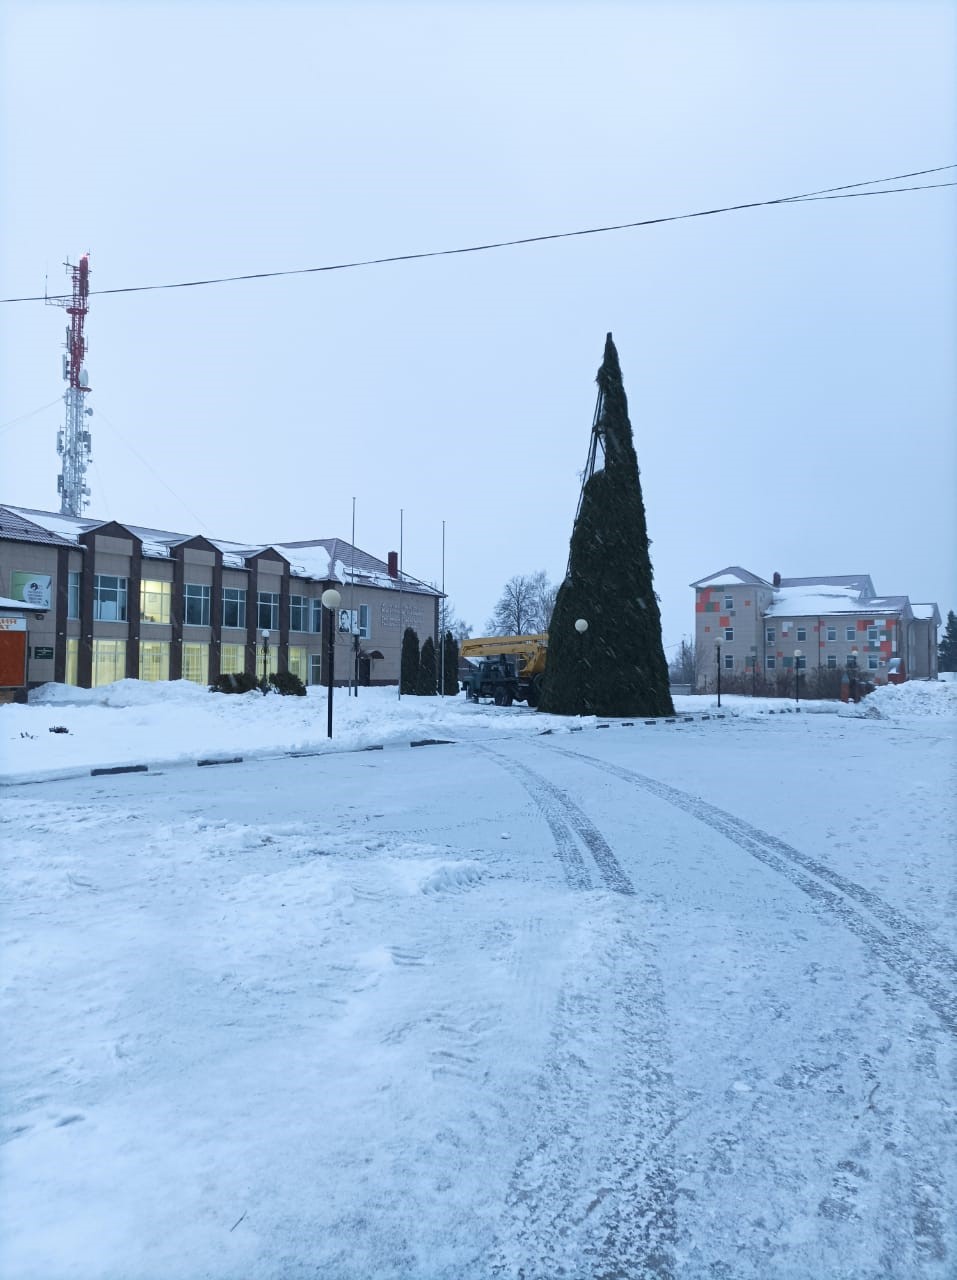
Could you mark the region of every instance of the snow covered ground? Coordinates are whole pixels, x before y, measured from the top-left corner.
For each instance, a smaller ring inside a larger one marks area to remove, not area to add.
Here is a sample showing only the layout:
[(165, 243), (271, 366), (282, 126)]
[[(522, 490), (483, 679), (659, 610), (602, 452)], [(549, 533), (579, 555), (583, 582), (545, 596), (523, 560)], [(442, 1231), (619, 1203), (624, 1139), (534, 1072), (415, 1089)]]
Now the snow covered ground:
[[(957, 684), (911, 684), (879, 690), (858, 706), (725, 697), (679, 699), (675, 723), (578, 722), (451, 699), (397, 698), (395, 690), (336, 691), (334, 740), (326, 739), (326, 697), (221, 696), (187, 684), (122, 683), (92, 692), (47, 685), (27, 707), (0, 707), (4, 949), (0, 1273), (12, 1280), (212, 1280), (653, 1277), (694, 1280), (947, 1279), (957, 1274), (955, 745)], [(147, 772), (91, 776), (91, 768), (146, 764)]]

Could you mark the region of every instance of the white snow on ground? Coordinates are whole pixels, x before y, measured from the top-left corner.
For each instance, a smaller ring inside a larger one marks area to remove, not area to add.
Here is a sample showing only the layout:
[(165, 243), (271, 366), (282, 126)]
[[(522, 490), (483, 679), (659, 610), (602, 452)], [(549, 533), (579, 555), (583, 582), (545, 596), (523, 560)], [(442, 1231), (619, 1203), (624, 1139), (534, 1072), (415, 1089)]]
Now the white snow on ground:
[[(11, 1280), (296, 1280), (663, 1277), (667, 1280), (948, 1280), (957, 1273), (955, 754), (957, 683), (914, 683), (878, 690), (857, 706), (726, 697), (678, 698), (675, 722), (576, 721), (448, 699), (397, 698), (395, 690), (335, 691), (333, 742), (326, 738), (326, 699), (215, 695), (193, 685), (126, 682), (93, 691), (47, 685), (26, 707), (0, 707), (4, 946), (0, 1273)], [(90, 777), (90, 768), (148, 763), (149, 773)], [(244, 764), (196, 768), (198, 759), (243, 756)]]

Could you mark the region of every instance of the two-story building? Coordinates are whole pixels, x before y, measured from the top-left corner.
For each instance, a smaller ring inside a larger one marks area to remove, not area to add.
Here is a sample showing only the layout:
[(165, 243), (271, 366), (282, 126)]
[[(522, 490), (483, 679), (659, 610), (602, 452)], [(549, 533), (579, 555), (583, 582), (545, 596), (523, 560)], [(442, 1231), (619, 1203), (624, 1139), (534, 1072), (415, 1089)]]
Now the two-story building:
[[(381, 560), (336, 537), (256, 546), (126, 524), (72, 517), (20, 507), (0, 506), (0, 595), (22, 607), (26, 624), (27, 688), (53, 680), (89, 688), (125, 678), (211, 682), (223, 673), (293, 672), (307, 684), (328, 683), (325, 666), (332, 634), (336, 683), (393, 684), (398, 681), (403, 630), (410, 626), (421, 638), (437, 637), (441, 591), (399, 570), (396, 552)], [(331, 586), (340, 592), (342, 602), (335, 618), (321, 605), (322, 592)]]
[(856, 670), (876, 684), (885, 683), (890, 671), (902, 666), (908, 678), (937, 679), (937, 631), (942, 618), (936, 603), (912, 603), (907, 596), (877, 596), (869, 574), (784, 578), (776, 572), (770, 582), (739, 566), (729, 566), (691, 584), (695, 592), (695, 641), (698, 689), (713, 686), (718, 662), (723, 673), (775, 679), (779, 672)]

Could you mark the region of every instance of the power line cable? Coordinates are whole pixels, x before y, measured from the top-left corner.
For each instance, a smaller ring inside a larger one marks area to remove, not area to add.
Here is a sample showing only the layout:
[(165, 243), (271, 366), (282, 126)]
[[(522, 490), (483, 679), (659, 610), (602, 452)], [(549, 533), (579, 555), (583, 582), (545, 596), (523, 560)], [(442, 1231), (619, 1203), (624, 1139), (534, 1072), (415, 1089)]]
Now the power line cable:
[(62, 397), (58, 397), (57, 399), (34, 410), (26, 413), (0, 424), (0, 431), (4, 431), (11, 427), (23, 422), (56, 405), (62, 403)]
[[(896, 194), (912, 191), (957, 186), (957, 181), (871, 191), (857, 191), (852, 189), (938, 173), (957, 167), (952, 164), (793, 195), (646, 219), (620, 224), (613, 224), (559, 233), (549, 233), (450, 249), (427, 251), (304, 268), (261, 272), (152, 285), (130, 286), (90, 291), (90, 297), (198, 287), (221, 284), (345, 270), (446, 256), (462, 255), (498, 249), (632, 229), (757, 208), (821, 200)], [(68, 300), (70, 295), (46, 295), (0, 298), (0, 303), (39, 302), (57, 302)]]

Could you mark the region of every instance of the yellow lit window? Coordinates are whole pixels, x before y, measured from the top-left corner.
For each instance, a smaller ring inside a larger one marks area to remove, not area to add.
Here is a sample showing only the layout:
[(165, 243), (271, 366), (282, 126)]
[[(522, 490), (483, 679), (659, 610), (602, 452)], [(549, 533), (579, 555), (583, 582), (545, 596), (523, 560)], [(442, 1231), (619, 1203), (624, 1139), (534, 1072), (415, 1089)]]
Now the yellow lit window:
[(208, 684), (209, 645), (197, 643), (183, 643), (182, 678), (201, 684)]
[(140, 642), (140, 679), (146, 681), (164, 681), (169, 679), (169, 644), (161, 642)]
[(171, 582), (145, 579), (141, 581), (140, 598), (141, 620), (145, 622), (168, 624), (170, 620)]
[(296, 675), (305, 685), (307, 676), (307, 649), (303, 646), (288, 646), (288, 669), (290, 673)]
[(77, 686), (78, 682), (78, 655), (79, 641), (77, 637), (67, 638), (65, 684)]
[(221, 673), (226, 674), (242, 674), (245, 670), (245, 646), (241, 644), (228, 644), (224, 643), (221, 647)]
[(93, 655), (92, 686), (97, 687), (126, 678), (126, 640), (116, 640), (94, 639), (93, 644)]

